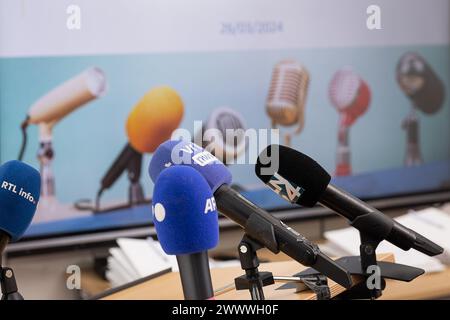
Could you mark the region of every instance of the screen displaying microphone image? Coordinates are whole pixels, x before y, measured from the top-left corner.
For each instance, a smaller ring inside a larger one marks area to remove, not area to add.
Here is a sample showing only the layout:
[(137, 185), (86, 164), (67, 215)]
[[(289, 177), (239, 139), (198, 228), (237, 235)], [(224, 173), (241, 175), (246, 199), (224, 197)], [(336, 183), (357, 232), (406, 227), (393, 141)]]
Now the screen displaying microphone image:
[[(449, 15), (447, 0), (409, 4), (407, 0), (397, 0), (391, 14), (383, 16), (383, 36), (367, 37), (365, 25), (359, 32), (354, 23), (360, 19), (353, 9), (360, 5), (360, 0), (348, 0), (346, 4), (328, 0), (326, 11), (312, 0), (279, 0), (282, 4), (266, 3), (262, 6), (235, 0), (218, 1), (228, 9), (218, 16), (218, 3), (200, 1), (196, 10), (189, 10), (189, 4), (155, 4), (156, 0), (136, 1), (133, 11), (126, 9), (122, 2), (85, 1), (83, 11), (94, 17), (95, 26), (84, 19), (82, 35), (73, 31), (68, 39), (63, 18), (53, 17), (52, 4), (43, 4), (43, 0), (17, 2), (0, 0), (0, 12), (7, 12), (2, 19), (0, 46), (0, 160), (23, 159), (40, 170), (42, 178), (42, 197), (29, 235), (47, 237), (96, 233), (146, 226), (152, 223), (146, 214), (155, 184), (143, 182), (141, 176), (161, 142), (181, 136), (208, 151), (224, 165), (233, 177), (231, 189), (240, 192), (262, 209), (279, 217), (291, 216), (296, 222), (305, 218), (298, 209), (274, 196), (252, 173), (258, 154), (269, 144), (280, 144), (304, 151), (318, 159), (332, 176), (333, 183), (366, 201), (385, 201), (382, 205), (433, 202), (450, 191), (450, 101), (444, 96), (450, 89), (449, 29), (445, 28)], [(105, 7), (115, 16), (121, 16), (121, 23), (113, 23), (102, 13)], [(221, 29), (214, 33), (201, 22), (204, 16)], [(414, 18), (419, 13), (425, 22), (418, 25)], [(27, 133), (28, 147), (22, 141), (22, 132)], [(39, 147), (37, 157), (29, 145)], [(405, 160), (405, 132), (407, 136), (407, 155)], [(35, 19), (48, 16), (37, 24)], [(52, 23), (63, 23), (60, 29)]]
[(157, 233), (158, 239), (165, 253), (169, 255), (176, 255), (179, 269), (184, 296), (186, 300), (202, 300), (214, 298), (214, 293), (212, 285), (207, 251), (216, 247), (219, 240), (218, 214), (214, 197), (210, 187), (204, 177), (196, 170), (188, 166), (172, 166), (161, 173), (155, 182), (155, 186), (153, 194), (152, 214)]
[(272, 128), (277, 128), (278, 125), (285, 126), (292, 126), (297, 125), (297, 128), (291, 133), (284, 134), (284, 143), (289, 146), (293, 135), (299, 135), (303, 130), (305, 123), (305, 112), (307, 95), (310, 79), (310, 75), (307, 69), (301, 64), (294, 60), (283, 60), (275, 65), (273, 71), (268, 94), (266, 104), (266, 111), (271, 120)]
[(168, 86), (157, 86), (148, 91), (133, 108), (129, 114), (126, 123), (126, 133), (128, 138), (128, 142), (103, 177), (101, 181), (101, 185), (98, 191), (94, 211), (100, 211), (100, 198), (103, 192), (112, 187), (125, 170), (127, 170), (129, 182), (128, 205), (131, 206), (145, 202), (145, 196), (140, 181), (143, 154), (148, 153), (152, 153), (161, 143), (169, 138), (174, 130), (179, 126), (184, 114), (184, 105), (182, 100), (178, 93), (172, 88)]
[(367, 110), (369, 106), (371, 98), (371, 92), (366, 82), (349, 67), (338, 70), (333, 76), (329, 85), (329, 97), (332, 104), (339, 114), (340, 119), (338, 133), (338, 142), (336, 160), (336, 165), (335, 176), (346, 176), (352, 174), (351, 157), (349, 134), (350, 128), (358, 118), (362, 116)]
[[(445, 246), (447, 220), (439, 218), (450, 209), (450, 0), (364, 0), (245, 0), (186, 1), (176, 0), (92, 1), (0, 0), (0, 164), (16, 158), (39, 171), (39, 197), (33, 218), (18, 228), (8, 225), (21, 215), (11, 206), (0, 215), (0, 249), (6, 246), (3, 259), (21, 276), (38, 259), (40, 274), (27, 276), (29, 291), (19, 282), (22, 295), (34, 299), (94, 298), (102, 289), (115, 290), (135, 280), (158, 284), (167, 278), (178, 286), (176, 292), (165, 286), (145, 291), (145, 298), (183, 298), (176, 259), (182, 270), (181, 279), (186, 299), (249, 298), (248, 292), (240, 291), (247, 279), (228, 291), (234, 279), (248, 273), (240, 262), (258, 252), (262, 271), (290, 284), (291, 292), (272, 286), (263, 291), (268, 299), (293, 295), (297, 298), (323, 299), (364, 283), (363, 278), (338, 259), (361, 256), (360, 228), (379, 241), (377, 261), (403, 263), (433, 273), (450, 268), (450, 247)], [(267, 177), (255, 176), (255, 165), (261, 164), (259, 155), (270, 146), (280, 146), (280, 167)], [(18, 199), (37, 199), (27, 182), (7, 181), (0, 191), (0, 199), (9, 192)], [(81, 277), (62, 276), (68, 266), (80, 266)], [(286, 262), (290, 270), (273, 268), (265, 263)], [(214, 294), (207, 271), (205, 256), (209, 254)], [(226, 279), (217, 269), (237, 273)], [(254, 241), (243, 255), (240, 244)], [(215, 246), (217, 227), (222, 241)], [(72, 291), (63, 281), (73, 279)], [(201, 268), (205, 278), (195, 281)], [(309, 277), (313, 268), (320, 276)], [(158, 236), (167, 254), (159, 247)]]
[(420, 144), (420, 131), (419, 118), (416, 112), (420, 111), (426, 115), (432, 115), (437, 113), (442, 108), (445, 98), (445, 89), (441, 80), (435, 72), (422, 56), (417, 53), (408, 52), (401, 57), (397, 65), (396, 74), (397, 82), (401, 89), (411, 102), (410, 112), (402, 122), (402, 128), (406, 133), (406, 153), (404, 162), (406, 166), (411, 166), (420, 165), (424, 162)]

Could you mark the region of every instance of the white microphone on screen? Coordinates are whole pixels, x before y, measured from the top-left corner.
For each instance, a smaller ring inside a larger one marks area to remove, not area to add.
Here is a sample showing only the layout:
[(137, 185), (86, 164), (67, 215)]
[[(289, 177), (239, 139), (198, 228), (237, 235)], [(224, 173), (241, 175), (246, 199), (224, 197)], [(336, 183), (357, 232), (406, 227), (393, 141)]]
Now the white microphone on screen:
[(23, 158), (26, 147), (27, 138), (26, 129), (31, 123), (39, 126), (39, 141), (40, 145), (38, 153), (38, 158), (40, 162), (40, 170), (42, 178), (41, 195), (44, 203), (47, 198), (55, 196), (54, 177), (52, 167), (52, 162), (54, 157), (54, 153), (52, 145), (52, 135), (53, 127), (66, 116), (80, 107), (95, 99), (104, 95), (107, 89), (107, 81), (104, 72), (99, 68), (95, 67), (91, 67), (76, 75), (57, 86), (45, 94), (33, 103), (28, 110), (26, 119), (21, 126), (23, 134), (23, 141), (21, 149), (18, 157), (20, 161)]

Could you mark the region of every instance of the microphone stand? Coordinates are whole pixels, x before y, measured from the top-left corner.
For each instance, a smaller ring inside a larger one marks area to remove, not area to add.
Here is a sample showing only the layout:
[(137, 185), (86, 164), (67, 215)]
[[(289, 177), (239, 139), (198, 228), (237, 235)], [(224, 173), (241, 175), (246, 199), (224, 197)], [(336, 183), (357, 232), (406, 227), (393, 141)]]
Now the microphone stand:
[(57, 120), (49, 123), (39, 123), (39, 139), (40, 143), (37, 155), (40, 165), (41, 181), (41, 200), (47, 200), (55, 198), (55, 180), (52, 166), (55, 154), (53, 148), (53, 140), (52, 131), (53, 127)]
[[(2, 256), (0, 253), (0, 284), (2, 295), (1, 300), (24, 300), (23, 296), (18, 292), (18, 290), (14, 273), (12, 269), (6, 267), (2, 267)], [(8, 237), (5, 237), (0, 234), (0, 252), (2, 252), (6, 245), (9, 241)]]
[[(346, 257), (342, 258), (336, 261), (346, 268), (353, 275), (363, 276), (366, 281), (362, 281), (361, 283), (342, 294), (340, 298), (363, 299), (376, 299), (380, 297), (386, 285), (385, 279), (392, 279), (400, 281), (409, 282), (426, 272), (422, 269), (406, 265), (389, 262), (377, 261), (376, 254), (376, 250), (379, 244), (384, 239), (377, 239), (360, 231), (360, 256)], [(380, 286), (373, 285), (370, 289), (368, 282), (378, 276), (380, 277)], [(375, 270), (371, 274), (371, 269)]]
[(18, 288), (16, 282), (16, 281), (13, 270), (10, 268), (4, 268), (0, 266), (0, 279), (2, 296), (1, 300), (24, 300), (23, 296), (18, 292)]
[[(245, 274), (234, 279), (234, 288), (237, 290), (249, 290), (252, 300), (265, 300), (263, 287), (271, 285), (278, 282), (292, 283), (298, 292), (305, 289), (300, 287), (303, 284), (305, 288), (312, 290), (317, 296), (317, 300), (327, 300), (331, 298), (331, 295), (326, 276), (317, 273), (313, 274), (298, 275), (297, 277), (275, 276), (270, 272), (260, 272), (258, 269), (260, 263), (257, 254), (257, 250), (266, 247), (258, 241), (252, 238), (245, 233), (238, 246), (239, 257), (242, 269), (245, 271)], [(262, 229), (255, 220), (249, 219), (246, 228), (254, 229), (257, 228)], [(274, 238), (269, 241), (273, 247), (279, 246)], [(266, 240), (270, 238), (268, 236)]]
[(346, 176), (351, 174), (351, 161), (350, 157), (349, 134), (349, 127), (346, 125), (341, 123), (339, 127), (338, 134), (338, 141), (336, 161), (337, 162), (336, 167), (336, 176)]
[(419, 121), (418, 117), (416, 113), (416, 108), (413, 106), (409, 115), (403, 120), (402, 127), (406, 132), (407, 142), (406, 140), (407, 146), (405, 160), (405, 166), (413, 166), (422, 164), (423, 160), (420, 148), (419, 139)]
[(144, 194), (143, 189), (140, 183), (141, 170), (142, 166), (142, 157), (143, 157), (141, 153), (136, 152), (130, 161), (127, 167), (128, 178), (130, 183), (129, 190), (129, 203), (130, 207), (137, 204), (141, 204), (145, 202), (145, 198)]
[(245, 234), (238, 246), (239, 257), (241, 264), (241, 268), (245, 271), (245, 275), (235, 278), (235, 286), (236, 290), (249, 290), (252, 300), (265, 300), (263, 289), (264, 286), (274, 284), (274, 278), (272, 272), (259, 272), (258, 268), (259, 266), (259, 260), (256, 251), (263, 247), (258, 241), (254, 240)]
[(129, 181), (128, 196), (128, 202), (126, 207), (129, 208), (139, 204), (142, 204), (146, 202), (143, 190), (140, 182), (142, 162), (143, 154), (133, 149), (130, 145), (127, 143), (119, 155), (115, 160), (101, 181), (101, 187), (97, 194), (95, 202), (94, 213), (96, 214), (104, 212), (100, 208), (100, 201), (104, 190), (109, 189), (123, 173), (125, 170)]
[[(360, 231), (360, 256), (350, 256), (341, 258), (335, 261), (355, 276), (362, 276), (365, 280), (341, 294), (336, 298), (343, 299), (378, 299), (387, 285), (385, 279), (391, 279), (400, 281), (409, 282), (426, 272), (423, 269), (395, 263), (382, 261), (377, 261), (376, 250), (379, 244), (384, 239), (379, 239)], [(307, 276), (320, 275), (316, 270), (309, 268), (295, 275), (301, 277)], [(368, 282), (373, 279), (379, 280), (379, 286), (373, 285), (369, 286)], [(292, 285), (284, 285), (280, 289), (291, 289)], [(379, 277), (379, 279), (374, 278)]]
[(40, 163), (40, 170), (42, 178), (41, 191), (41, 197), (46, 198), (55, 197), (55, 185), (54, 176), (52, 168), (52, 164), (54, 156), (54, 153), (51, 141), (40, 142), (40, 145), (37, 156)]

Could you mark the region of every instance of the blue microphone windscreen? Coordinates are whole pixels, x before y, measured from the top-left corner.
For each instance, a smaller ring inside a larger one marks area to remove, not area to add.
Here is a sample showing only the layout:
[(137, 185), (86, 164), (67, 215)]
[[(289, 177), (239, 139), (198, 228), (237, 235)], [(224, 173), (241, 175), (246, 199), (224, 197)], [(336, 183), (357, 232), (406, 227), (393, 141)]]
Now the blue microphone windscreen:
[(0, 166), (0, 229), (5, 232), (11, 237), (11, 241), (17, 241), (22, 236), (29, 226), (35, 213), (40, 194), (41, 177), (38, 171), (32, 167), (20, 161), (14, 160), (6, 163)]
[(208, 183), (213, 193), (222, 185), (226, 184), (230, 185), (232, 181), (232, 175), (226, 166), (209, 152), (193, 143), (180, 140), (168, 140), (160, 145), (156, 150), (152, 157), (149, 167), (149, 174), (153, 182), (155, 182), (162, 171), (168, 167), (180, 164), (189, 166), (195, 169), (201, 173)]
[(209, 185), (199, 172), (188, 166), (174, 166), (165, 170), (161, 173), (156, 181), (153, 194), (152, 205), (153, 221), (157, 232), (158, 238), (164, 251), (170, 255), (179, 255), (195, 253), (206, 251), (216, 246), (219, 238), (218, 215), (214, 198)]

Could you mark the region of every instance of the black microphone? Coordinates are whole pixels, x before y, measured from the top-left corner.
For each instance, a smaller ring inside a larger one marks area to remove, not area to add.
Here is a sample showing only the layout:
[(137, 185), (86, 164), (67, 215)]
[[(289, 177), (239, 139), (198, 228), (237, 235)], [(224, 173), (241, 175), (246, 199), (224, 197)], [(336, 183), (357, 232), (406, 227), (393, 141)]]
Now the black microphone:
[(433, 114), (439, 111), (443, 106), (445, 98), (445, 89), (444, 84), (442, 81), (425, 59), (417, 53), (409, 52), (402, 56), (399, 60), (396, 71), (396, 75), (397, 81), (402, 90), (411, 100), (414, 106), (426, 114)]
[(386, 240), (406, 251), (412, 248), (430, 256), (434, 256), (443, 253), (443, 248), (416, 232), (404, 226), (372, 207), (348, 193), (331, 184), (331, 176), (315, 161), (306, 155), (296, 150), (280, 145), (270, 145), (259, 155), (255, 169), (256, 175), (275, 192), (289, 202), (307, 207), (312, 207), (319, 203), (348, 219), (351, 225), (362, 232), (366, 233), (379, 240)]
[(149, 173), (153, 181), (158, 183), (160, 175), (168, 168), (178, 164), (194, 168), (203, 175), (213, 192), (219, 211), (226, 216), (240, 225), (245, 231), (248, 236), (259, 242), (275, 254), (281, 251), (302, 264), (313, 268), (346, 288), (351, 287), (352, 283), (350, 275), (346, 269), (321, 252), (318, 246), (264, 210), (252, 203), (230, 187), (231, 181), (231, 174), (225, 165), (207, 151), (191, 142), (169, 140), (159, 146), (152, 157), (149, 168)]
[(183, 293), (186, 300), (205, 300), (213, 299), (214, 295), (210, 271), (208, 253), (205, 251), (200, 252), (176, 256), (177, 262), (179, 268), (180, 278), (182, 283)]
[(408, 52), (401, 57), (397, 65), (396, 74), (397, 81), (401, 89), (410, 100), (413, 103), (409, 113), (402, 122), (402, 129), (405, 130), (407, 140), (405, 162), (406, 166), (422, 165), (423, 160), (420, 143), (420, 125), (417, 110), (419, 110), (425, 114), (430, 115), (437, 113), (443, 107), (445, 99), (445, 89), (444, 84), (424, 58), (417, 53)]

